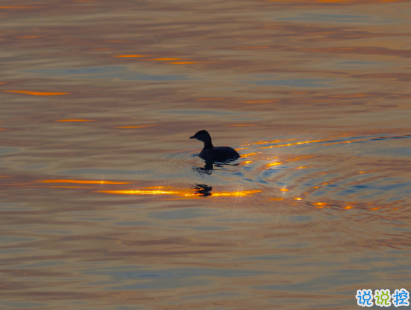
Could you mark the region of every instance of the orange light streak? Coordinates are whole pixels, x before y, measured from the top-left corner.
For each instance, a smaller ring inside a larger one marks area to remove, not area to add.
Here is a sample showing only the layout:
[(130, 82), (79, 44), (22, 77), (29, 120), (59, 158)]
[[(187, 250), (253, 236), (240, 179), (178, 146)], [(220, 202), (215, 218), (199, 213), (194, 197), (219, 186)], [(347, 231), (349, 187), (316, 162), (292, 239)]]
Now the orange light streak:
[(53, 180), (41, 180), (37, 182), (44, 183), (66, 183), (85, 184), (109, 184), (113, 185), (118, 184), (129, 184), (132, 182), (123, 182), (98, 180), (82, 180), (64, 179), (57, 179)]
[(268, 166), (273, 166), (280, 165), (283, 163), (279, 162), (273, 162), (275, 163), (270, 163), (266, 165)]
[[(202, 196), (202, 193), (194, 193), (190, 191), (184, 190), (163, 190), (160, 189), (156, 190), (115, 190), (99, 191), (97, 192), (110, 194), (131, 195), (176, 195), (185, 197), (189, 197)], [(219, 192), (211, 193), (211, 196), (217, 197), (244, 196), (251, 195), (262, 191), (256, 190), (250, 190), (248, 191), (224, 192)]]
[(119, 127), (115, 127), (113, 128), (124, 129), (128, 129), (139, 128), (143, 128), (155, 126), (159, 126), (157, 125), (141, 125), (137, 126), (127, 126)]
[(266, 49), (270, 47), (267, 46), (252, 46), (248, 47), (237, 47), (234, 49), (240, 50), (255, 49)]
[[(86, 187), (78, 186), (49, 186), (52, 188), (64, 188), (79, 189), (85, 189)], [(87, 188), (91, 188), (89, 187), (87, 187)]]
[(0, 9), (26, 9), (41, 8), (41, 7), (25, 6), (0, 6)]
[(248, 190), (250, 191), (245, 191), (227, 192), (222, 192), (212, 193), (212, 196), (245, 196), (250, 195), (261, 192), (260, 190)]
[(280, 100), (272, 100), (268, 99), (264, 99), (262, 100), (254, 100), (244, 101), (244, 103), (255, 104), (260, 104), (271, 103), (279, 101)]
[(199, 63), (201, 62), (190, 61), (186, 61), (184, 62), (172, 62), (169, 64), (190, 64)]
[(24, 36), (20, 37), (17, 38), (21, 39), (29, 39), (42, 37), (44, 36)]
[(232, 127), (240, 127), (253, 126), (257, 126), (254, 124), (235, 124), (231, 125), (227, 125), (225, 126)]
[(267, 144), (270, 143), (277, 143), (283, 141), (293, 141), (297, 139), (292, 139), (280, 140), (276, 139), (278, 140), (266, 141), (260, 141), (248, 144), (244, 144), (244, 146), (249, 145)]
[(310, 144), (310, 143), (323, 142), (327, 140), (310, 140), (312, 141), (308, 141), (298, 142), (290, 143), (278, 145), (269, 146), (265, 147), (258, 147), (261, 149), (267, 149), (277, 147), (281, 147), (297, 145)]
[(316, 207), (321, 209), (322, 208), (323, 208), (328, 205), (328, 203), (318, 202), (312, 204), (316, 206)]
[(253, 152), (253, 153), (242, 154), (241, 157), (245, 158), (245, 157), (257, 155), (258, 153)]
[(2, 92), (17, 93), (18, 93), (30, 95), (41, 96), (51, 96), (62, 95), (66, 95), (70, 93), (58, 92), (37, 92), (33, 91), (17, 90), (6, 90)]
[(148, 57), (148, 55), (116, 55), (111, 57), (127, 58), (135, 58), (144, 57)]
[(155, 58), (157, 59), (152, 59), (150, 60), (161, 61), (169, 61), (178, 60), (182, 60), (179, 58)]
[(94, 121), (96, 120), (82, 119), (59, 119), (61, 120), (57, 120), (55, 121), (62, 122), (85, 122), (90, 121)]
[(218, 100), (222, 100), (225, 98), (199, 98), (194, 100), (199, 101), (209, 101)]

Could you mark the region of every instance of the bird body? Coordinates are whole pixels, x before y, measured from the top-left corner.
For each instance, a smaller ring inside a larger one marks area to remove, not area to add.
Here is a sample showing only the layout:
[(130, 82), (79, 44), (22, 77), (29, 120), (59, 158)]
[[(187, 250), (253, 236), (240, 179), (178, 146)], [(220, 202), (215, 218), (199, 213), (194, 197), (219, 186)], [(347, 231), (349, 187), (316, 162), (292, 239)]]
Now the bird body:
[(234, 160), (240, 157), (237, 151), (230, 147), (225, 146), (219, 147), (214, 147), (212, 143), (211, 137), (206, 130), (202, 130), (197, 132), (194, 136), (190, 137), (190, 139), (196, 139), (200, 141), (204, 142), (204, 147), (198, 156), (206, 161), (219, 162), (225, 162), (229, 160)]

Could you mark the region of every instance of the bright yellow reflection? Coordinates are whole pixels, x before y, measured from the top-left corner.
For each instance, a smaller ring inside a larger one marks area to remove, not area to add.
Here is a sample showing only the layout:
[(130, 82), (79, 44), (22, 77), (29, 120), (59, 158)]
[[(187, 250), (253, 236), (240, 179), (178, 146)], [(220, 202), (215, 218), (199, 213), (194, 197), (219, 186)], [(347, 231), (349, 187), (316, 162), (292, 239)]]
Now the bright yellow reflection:
[(270, 163), (265, 166), (269, 166), (267, 167), (271, 166), (274, 166), (283, 164), (280, 162), (273, 162), (275, 163)]
[(257, 155), (259, 153), (254, 152), (252, 153), (241, 154), (241, 157), (244, 158), (251, 156)]
[(316, 202), (314, 203), (313, 204), (313, 205), (322, 206), (328, 205), (328, 203), (320, 202)]
[(248, 190), (250, 191), (245, 191), (227, 192), (222, 192), (212, 193), (212, 196), (245, 196), (250, 195), (261, 192), (260, 190)]
[[(174, 195), (186, 197), (202, 196), (204, 194), (196, 193), (192, 191), (184, 190), (166, 190), (159, 189), (155, 190), (113, 190), (99, 191), (97, 192), (110, 194), (129, 195)], [(216, 197), (222, 196), (227, 197), (231, 197), (246, 196), (261, 192), (262, 191), (256, 190), (251, 190), (247, 191), (223, 192), (214, 192), (210, 195)]]
[(198, 62), (190, 61), (183, 61), (181, 62), (172, 62), (169, 64), (191, 64), (196, 63)]
[(312, 140), (310, 141), (297, 142), (278, 145), (269, 146), (263, 147), (258, 147), (262, 149), (267, 149), (277, 147), (282, 147), (289, 146), (300, 145), (313, 143), (327, 141), (325, 140)]
[[(269, 149), (279, 147), (294, 146), (315, 143), (323, 142), (322, 145), (347, 144), (355, 142), (368, 141), (366, 140), (374, 139), (372, 138), (362, 138), (358, 139), (355, 139), (347, 141), (341, 141), (327, 142), (331, 140), (327, 139), (315, 140), (302, 141), (298, 142), (292, 142), (274, 145), (268, 146), (260, 146), (259, 149)], [(242, 146), (254, 145), (265, 144), (277, 143), (281, 142), (297, 140), (295, 139), (289, 139), (285, 140), (281, 140), (265, 141), (260, 141), (249, 144), (243, 144)]]
[(262, 144), (275, 143), (287, 141), (293, 141), (297, 139), (287, 139), (283, 140), (275, 139), (277, 140), (267, 141), (258, 141), (253, 143), (247, 144), (243, 144), (243, 146), (254, 145)]

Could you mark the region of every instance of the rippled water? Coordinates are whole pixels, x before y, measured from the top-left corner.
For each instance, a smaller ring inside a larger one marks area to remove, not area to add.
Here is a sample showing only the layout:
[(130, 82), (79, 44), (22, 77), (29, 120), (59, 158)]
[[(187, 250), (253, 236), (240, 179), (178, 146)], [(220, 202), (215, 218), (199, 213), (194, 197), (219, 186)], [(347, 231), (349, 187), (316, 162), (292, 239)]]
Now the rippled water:
[[(281, 1), (87, 1), (4, 1), (0, 6), (1, 65), (0, 164), (1, 172), (0, 309), (357, 309), (355, 296), (358, 289), (411, 289), (411, 205), (410, 44), (410, 1), (357, 0)], [(240, 160), (208, 169), (198, 155), (203, 145), (188, 138), (201, 128), (210, 131), (215, 145), (229, 145), (241, 152)]]

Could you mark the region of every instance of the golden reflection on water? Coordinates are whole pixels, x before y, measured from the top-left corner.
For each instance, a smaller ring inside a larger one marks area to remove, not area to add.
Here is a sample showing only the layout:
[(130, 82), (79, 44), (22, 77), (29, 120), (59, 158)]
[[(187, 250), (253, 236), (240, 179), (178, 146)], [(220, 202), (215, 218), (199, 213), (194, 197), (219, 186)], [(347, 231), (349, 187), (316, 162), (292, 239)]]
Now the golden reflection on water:
[(151, 59), (149, 60), (162, 61), (167, 61), (182, 60), (179, 58), (154, 58), (156, 59)]
[(149, 57), (146, 55), (117, 55), (112, 57), (128, 58), (134, 58), (145, 57)]
[(277, 147), (283, 147), (296, 145), (300, 145), (314, 143), (326, 141), (327, 140), (313, 140), (309, 141), (304, 141), (292, 143), (283, 144), (270, 146), (262, 147), (258, 147), (261, 149), (267, 149)]
[[(175, 195), (185, 197), (190, 197), (203, 196), (199, 193), (194, 193), (190, 191), (186, 190), (164, 190), (158, 189), (160, 190), (116, 190), (98, 191), (101, 193), (113, 194), (130, 195)], [(262, 192), (259, 190), (243, 190), (245, 191), (225, 192), (215, 192), (211, 193), (211, 196), (216, 197), (235, 197), (246, 196)]]
[(198, 101), (217, 101), (225, 99), (223, 98), (198, 98), (194, 100)]
[(53, 96), (66, 95), (70, 93), (58, 92), (41, 92), (35, 91), (17, 90), (3, 90), (3, 92), (14, 93), (18, 93), (30, 95), (39, 96)]
[(280, 162), (273, 162), (275, 163), (270, 163), (265, 166), (269, 167), (283, 164)]
[[(129, 195), (174, 195), (184, 197), (192, 197), (203, 196), (202, 193), (195, 192), (195, 189), (184, 189), (174, 188), (171, 186), (150, 186), (140, 190), (131, 189), (129, 190), (97, 190), (98, 193)], [(119, 185), (130, 184), (134, 182), (120, 181), (96, 180), (86, 180), (64, 179), (52, 179), (48, 180), (37, 180), (36, 183), (69, 183), (91, 185)], [(239, 191), (235, 191), (231, 192), (227, 191), (215, 192), (210, 193), (210, 196), (217, 197), (238, 197), (247, 196), (263, 192), (260, 190), (243, 190)], [(93, 187), (70, 186), (62, 185), (52, 185), (51, 188), (58, 188), (89, 189)], [(12, 184), (15, 185), (21, 185), (26, 186), (29, 184)]]
[[(261, 146), (257, 148), (261, 149), (269, 149), (277, 147), (281, 147), (296, 146), (317, 143), (321, 143), (321, 145), (332, 145), (345, 144), (363, 142), (376, 140), (381, 139), (391, 139), (406, 138), (411, 137), (411, 135), (394, 135), (392, 136), (368, 137), (353, 139), (349, 140), (335, 141), (336, 139), (340, 139), (344, 137), (337, 137), (334, 139), (326, 139), (312, 140), (295, 142), (282, 144), (278, 144), (267, 146)], [(255, 142), (251, 144), (243, 144), (243, 146), (255, 145), (262, 144), (266, 144), (279, 143), (285, 140), (274, 140), (272, 141), (261, 141)], [(250, 156), (256, 155), (258, 153), (251, 153), (247, 154), (244, 154), (245, 157)], [(287, 139), (290, 140), (297, 140), (295, 139)], [(321, 142), (326, 142), (322, 144)]]
[(56, 122), (85, 122), (94, 121), (96, 120), (84, 119), (58, 119), (60, 120), (56, 120)]
[[(253, 153), (249, 153), (241, 154), (242, 159), (243, 158), (246, 158), (251, 156), (255, 156), (262, 153), (257, 152), (251, 152)], [(236, 149), (239, 150), (241, 149)]]
[[(47, 185), (46, 188), (86, 189), (97, 193), (121, 195), (132, 195), (143, 196), (147, 195), (160, 196), (174, 196), (188, 198), (195, 198), (205, 196), (210, 197), (245, 197), (260, 193), (271, 194), (273, 189), (257, 190), (218, 191), (210, 191), (205, 193), (197, 188), (191, 188), (184, 189), (171, 186), (146, 186), (142, 189), (108, 189), (102, 190), (101, 186), (118, 185), (123, 185), (135, 183), (136, 182), (124, 181), (94, 180), (58, 179), (50, 179), (48, 180), (37, 180), (32, 183), (3, 183), (5, 185), (23, 188), (39, 187), (41, 186), (32, 186), (36, 184), (62, 184), (66, 183), (77, 184), (77, 186), (67, 185)], [(285, 186), (275, 189), (283, 193), (281, 197), (268, 197), (270, 200), (291, 203), (293, 201), (301, 201), (318, 209), (327, 208), (334, 206), (345, 210), (349, 210), (355, 208), (365, 208), (371, 211), (375, 211), (383, 208), (392, 211), (398, 210), (400, 208), (392, 208), (392, 205), (377, 205), (373, 203), (364, 204), (364, 203), (352, 201), (343, 203), (335, 200), (330, 200), (330, 202), (318, 201), (311, 201), (304, 197), (310, 193), (304, 193), (305, 196), (300, 196), (290, 195), (293, 191)], [(258, 199), (262, 204), (266, 196), (259, 196)], [(0, 178), (9, 178), (13, 176), (0, 176)], [(316, 186), (312, 189), (317, 189), (321, 187)], [(92, 185), (99, 185), (99, 187), (93, 187)], [(78, 186), (80, 185), (90, 185), (92, 186)], [(286, 192), (288, 197), (283, 196)], [(324, 183), (321, 185), (326, 185), (330, 183)]]
[(137, 125), (135, 126), (127, 126), (115, 127), (113, 128), (122, 129), (130, 129), (141, 128), (145, 128), (155, 126), (159, 126), (157, 125)]
[(232, 124), (228, 125), (225, 126), (229, 127), (246, 127), (257, 126), (254, 124)]
[(45, 183), (68, 183), (87, 184), (129, 184), (132, 182), (120, 182), (116, 181), (96, 180), (76, 180), (64, 179), (61, 179), (57, 180), (42, 180), (38, 182)]
[(389, 3), (404, 2), (408, 2), (408, 0), (367, 0), (363, 1), (357, 0), (316, 0), (317, 3), (333, 3), (352, 4), (364, 4), (383, 3)]
[(20, 39), (30, 39), (39, 38), (43, 36), (23, 36), (21, 37), (17, 37)]
[[(3, 231), (0, 240), (0, 309), (123, 310), (127, 309), (320, 309), (329, 310), (354, 308), (356, 289), (410, 288), (410, 191), (409, 120), (410, 78), (409, 1), (357, 0), (226, 1), (203, 4), (199, 2), (103, 1), (50, 2), (41, 6), (23, 5), (1, 6), (0, 40), (5, 48), (0, 54), (3, 60), (0, 156), (0, 216)], [(200, 148), (189, 143), (188, 136), (201, 129), (212, 130), (213, 142), (239, 149), (242, 158), (228, 165), (215, 165), (211, 174), (201, 173), (204, 164), (196, 155)], [(73, 123), (95, 121), (90, 127)]]
[(37, 9), (42, 7), (34, 6), (0, 6), (0, 9)]

